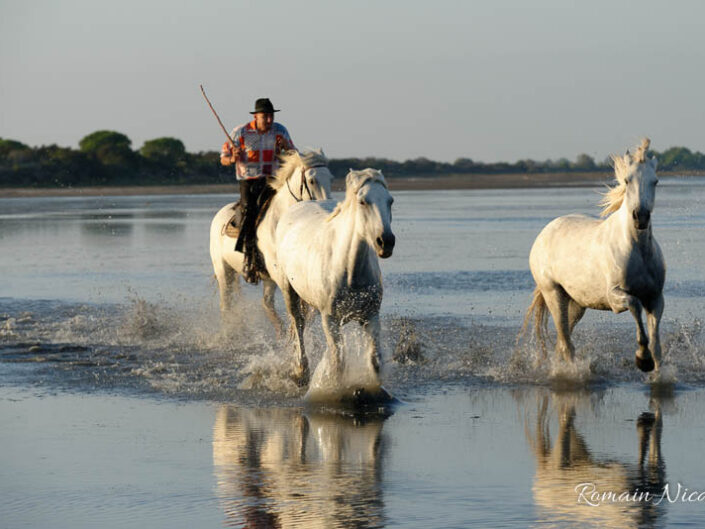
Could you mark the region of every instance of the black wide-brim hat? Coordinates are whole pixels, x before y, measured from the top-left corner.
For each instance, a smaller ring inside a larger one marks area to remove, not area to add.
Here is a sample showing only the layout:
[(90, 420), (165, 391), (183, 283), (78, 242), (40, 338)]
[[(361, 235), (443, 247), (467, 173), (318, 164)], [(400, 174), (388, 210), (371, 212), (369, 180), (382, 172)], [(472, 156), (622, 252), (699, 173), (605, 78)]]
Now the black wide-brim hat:
[(268, 98), (261, 98), (256, 100), (255, 107), (254, 111), (250, 112), (251, 114), (262, 113), (270, 113), (279, 112), (279, 110), (274, 108), (271, 102)]

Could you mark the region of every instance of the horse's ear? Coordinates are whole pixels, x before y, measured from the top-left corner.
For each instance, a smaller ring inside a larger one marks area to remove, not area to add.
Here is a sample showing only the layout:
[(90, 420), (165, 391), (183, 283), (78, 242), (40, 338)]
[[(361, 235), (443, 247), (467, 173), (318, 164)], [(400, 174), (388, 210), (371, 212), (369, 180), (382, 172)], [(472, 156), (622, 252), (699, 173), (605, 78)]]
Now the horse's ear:
[(624, 156), (624, 159), (627, 164), (631, 164), (633, 160), (632, 155), (631, 155), (629, 150), (627, 149)]
[(350, 170), (346, 177), (346, 189), (351, 190), (351, 189), (357, 192), (357, 188), (361, 177), (361, 171), (358, 171), (351, 169)]
[(655, 156), (651, 158), (650, 157), (649, 162), (651, 166), (654, 171), (657, 169), (658, 163), (657, 159)]
[(645, 163), (648, 150), (650, 143), (650, 139), (646, 137), (642, 139), (640, 146), (637, 149), (634, 159), (636, 163)]

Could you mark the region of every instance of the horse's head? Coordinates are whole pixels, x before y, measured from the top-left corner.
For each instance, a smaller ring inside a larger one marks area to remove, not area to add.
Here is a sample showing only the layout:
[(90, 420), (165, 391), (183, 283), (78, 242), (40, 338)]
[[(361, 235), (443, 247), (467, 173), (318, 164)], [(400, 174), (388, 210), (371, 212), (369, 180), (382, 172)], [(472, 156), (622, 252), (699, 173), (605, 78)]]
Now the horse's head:
[(275, 189), (282, 189), (291, 195), (296, 201), (309, 200), (324, 200), (332, 197), (331, 184), (333, 176), (328, 167), (328, 161), (321, 149), (307, 150), (300, 152), (294, 150), (284, 154), (281, 158), (281, 166), (274, 178), (272, 185)]
[(656, 185), (658, 181), (656, 174), (657, 160), (653, 157), (649, 159), (646, 155), (650, 142), (649, 138), (645, 138), (633, 156), (628, 152), (623, 156), (613, 156), (616, 177), (619, 185), (608, 192), (602, 204), (606, 206), (603, 214), (616, 210), (620, 207), (626, 208), (627, 214), (631, 217), (635, 229), (640, 231), (648, 229), (650, 225), (650, 217), (654, 206)]
[(373, 169), (366, 169), (361, 171), (350, 171), (346, 178), (346, 201), (350, 200), (350, 206), (356, 208), (356, 215), (358, 219), (357, 228), (360, 236), (365, 239), (381, 258), (387, 258), (392, 255), (395, 243), (395, 236), (391, 229), (392, 214), (391, 209), (393, 199), (388, 190), (384, 177), (380, 171)]
[(330, 199), (332, 195), (331, 188), (331, 183), (333, 176), (328, 166), (315, 166), (303, 168), (301, 174), (305, 180), (304, 188), (306, 194), (310, 194), (310, 199), (315, 200), (325, 200)]

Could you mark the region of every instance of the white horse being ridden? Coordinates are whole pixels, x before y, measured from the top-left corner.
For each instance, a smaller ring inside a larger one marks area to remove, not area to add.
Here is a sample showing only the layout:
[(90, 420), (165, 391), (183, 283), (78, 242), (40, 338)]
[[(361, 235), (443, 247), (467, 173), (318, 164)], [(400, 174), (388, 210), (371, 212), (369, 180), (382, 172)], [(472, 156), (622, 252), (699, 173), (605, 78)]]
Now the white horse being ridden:
[[(650, 142), (645, 138), (633, 157), (627, 152), (624, 157), (613, 156), (617, 184), (606, 193), (602, 202), (604, 221), (581, 215), (569, 215), (557, 218), (547, 225), (536, 239), (530, 253), (530, 268), (537, 286), (525, 322), (525, 328), (533, 312), (535, 319), (535, 332), (545, 352), (544, 334), (546, 323), (546, 309), (551, 313), (557, 332), (556, 353), (562, 355), (565, 360), (573, 361), (574, 349), (570, 339), (571, 332), (587, 308), (613, 311), (618, 314), (629, 309), (637, 323), (637, 339), (639, 348), (636, 354), (636, 365), (643, 371), (658, 369), (661, 359), (659, 324), (664, 306), (663, 289), (665, 278), (665, 262), (659, 246), (653, 237), (650, 217), (654, 205), (657, 163), (655, 158), (647, 159), (646, 154)], [(648, 338), (641, 318), (642, 308), (647, 312)]]
[(376, 374), (379, 370), (379, 311), (382, 299), (382, 280), (377, 256), (388, 259), (392, 254), (396, 238), (391, 229), (391, 206), (393, 201), (381, 171), (366, 169), (361, 171), (350, 171), (346, 178), (346, 193), (344, 201), (336, 205), (333, 201), (300, 203), (290, 208), (281, 218), (276, 231), (276, 253), (278, 265), (275, 269), (269, 268), (270, 274), (282, 291), (294, 332), (297, 363), (297, 377), (301, 383), (307, 383), (309, 378), (308, 362), (303, 343), (304, 318), (300, 309), (299, 298), (317, 309), (321, 314), (323, 327), (327, 341), (330, 364), (338, 373), (342, 368), (340, 327), (348, 321), (356, 320), (361, 324), (367, 339), (367, 359)]
[[(282, 165), (268, 185), (277, 191), (257, 229), (257, 243), (268, 267), (273, 258), (273, 240), (276, 227), (282, 213), (297, 202), (328, 199), (331, 195), (331, 181), (333, 177), (327, 165), (327, 160), (321, 150), (311, 150), (300, 153), (293, 151), (282, 156)], [(232, 295), (243, 269), (243, 254), (234, 250), (236, 239), (226, 234), (226, 229), (233, 215), (235, 203), (230, 203), (219, 210), (212, 220), (210, 234), (210, 253), (216, 278), (219, 285), (221, 314), (230, 310), (232, 302)], [(274, 308), (275, 283), (265, 274), (260, 273), (260, 277), (263, 281), (263, 304), (267, 315), (280, 333), (282, 324)]]

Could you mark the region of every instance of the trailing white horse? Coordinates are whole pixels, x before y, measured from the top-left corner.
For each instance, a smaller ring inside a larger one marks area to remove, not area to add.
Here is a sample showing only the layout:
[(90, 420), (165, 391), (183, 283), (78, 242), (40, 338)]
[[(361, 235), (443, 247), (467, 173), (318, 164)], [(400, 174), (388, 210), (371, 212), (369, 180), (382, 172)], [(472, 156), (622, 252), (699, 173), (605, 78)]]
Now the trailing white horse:
[[(328, 199), (331, 195), (331, 181), (333, 177), (327, 165), (327, 160), (321, 149), (301, 152), (293, 151), (283, 156), (281, 166), (269, 183), (276, 192), (257, 229), (257, 243), (268, 267), (273, 260), (273, 240), (276, 227), (283, 212), (296, 203), (303, 201)], [(231, 309), (233, 291), (238, 285), (238, 281), (243, 269), (243, 254), (234, 250), (236, 239), (226, 233), (230, 220), (233, 216), (235, 203), (230, 203), (219, 210), (212, 220), (210, 234), (210, 254), (215, 274), (219, 287), (221, 312), (225, 313)], [(260, 277), (263, 281), (263, 304), (268, 317), (280, 333), (282, 324), (274, 308), (275, 283), (265, 274), (261, 273)]]
[[(655, 158), (647, 159), (646, 154), (650, 142), (645, 138), (635, 155), (613, 156), (617, 184), (606, 193), (602, 202), (605, 221), (577, 214), (557, 218), (547, 225), (535, 240), (530, 255), (530, 268), (537, 286), (525, 322), (525, 328), (533, 312), (537, 338), (545, 352), (544, 336), (547, 310), (551, 313), (557, 332), (556, 352), (568, 361), (573, 361), (574, 349), (569, 336), (587, 308), (620, 312), (630, 310), (637, 324), (637, 339), (639, 348), (636, 354), (636, 365), (643, 371), (658, 369), (661, 359), (659, 324), (664, 307), (663, 289), (665, 278), (665, 262), (660, 248), (653, 236), (650, 218), (654, 205), (657, 163)], [(642, 308), (647, 312), (648, 338), (642, 320)]]
[(296, 376), (303, 385), (309, 381), (309, 369), (303, 341), (304, 320), (299, 303), (300, 298), (320, 312), (331, 366), (338, 372), (342, 369), (341, 326), (349, 321), (355, 320), (361, 324), (367, 339), (366, 352), (370, 365), (376, 374), (379, 370), (379, 311), (382, 299), (382, 279), (377, 257), (386, 258), (392, 255), (395, 239), (391, 229), (391, 206), (393, 201), (381, 171), (366, 169), (361, 171), (350, 171), (346, 178), (346, 198), (338, 205), (333, 201), (300, 203), (290, 208), (281, 218), (276, 230), (276, 245), (277, 267), (268, 269), (272, 278), (282, 291), (294, 332), (297, 364)]

